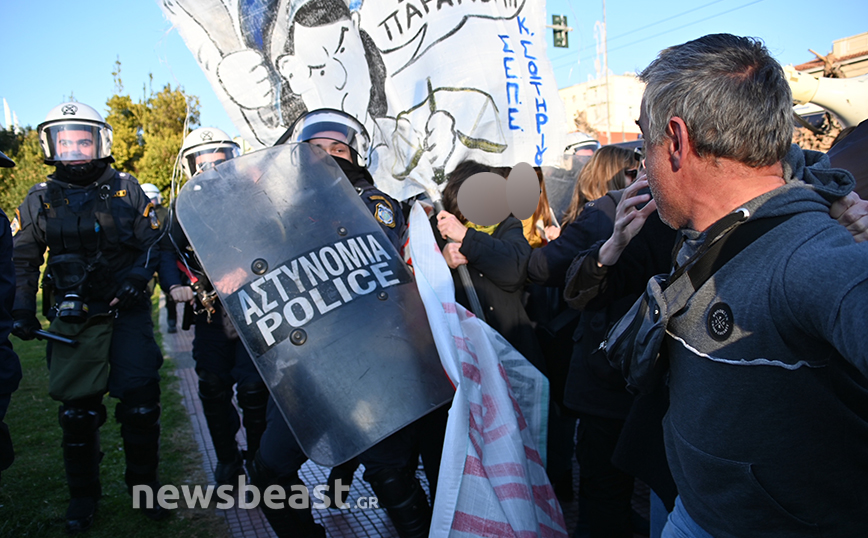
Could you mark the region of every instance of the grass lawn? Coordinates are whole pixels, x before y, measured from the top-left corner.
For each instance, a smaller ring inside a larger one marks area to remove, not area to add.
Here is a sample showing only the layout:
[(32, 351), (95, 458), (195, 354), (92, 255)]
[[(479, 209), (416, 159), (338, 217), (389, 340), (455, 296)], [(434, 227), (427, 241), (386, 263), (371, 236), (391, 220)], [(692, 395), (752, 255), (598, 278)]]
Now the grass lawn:
[[(45, 343), (37, 340), (26, 342), (13, 337), (12, 342), (21, 360), (24, 376), (19, 389), (14, 393), (6, 419), (15, 447), (16, 458), (11, 468), (2, 473), (0, 485), (0, 537), (44, 537), (65, 536), (65, 512), (69, 498), (62, 461), (61, 432), (58, 422), (58, 403), (48, 396), (48, 372), (45, 361)], [(210, 509), (174, 509), (169, 519), (155, 523), (133, 509), (123, 478), (125, 464), (119, 425), (114, 420), (115, 399), (105, 397), (108, 419), (101, 429), (101, 449), (105, 454), (100, 469), (103, 493), (93, 527), (81, 536), (92, 538), (169, 537), (229, 537), (226, 521)], [(191, 424), (182, 405), (172, 361), (167, 359), (162, 367), (162, 428), (160, 478), (165, 485), (206, 484), (205, 475), (201, 467), (201, 457), (192, 434)]]

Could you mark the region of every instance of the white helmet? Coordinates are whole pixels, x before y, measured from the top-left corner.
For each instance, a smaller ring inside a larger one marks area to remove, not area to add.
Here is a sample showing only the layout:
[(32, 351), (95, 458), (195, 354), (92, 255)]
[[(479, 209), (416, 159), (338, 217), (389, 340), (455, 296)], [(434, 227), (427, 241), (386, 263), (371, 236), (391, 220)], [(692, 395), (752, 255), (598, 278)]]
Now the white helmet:
[(111, 154), (113, 136), (112, 127), (106, 123), (100, 114), (90, 106), (76, 102), (66, 102), (55, 107), (50, 111), (43, 122), (37, 126), (37, 131), (43, 151), (46, 164), (54, 164), (65, 161), (88, 161), (109, 158)]
[(354, 117), (340, 110), (324, 108), (309, 112), (298, 118), (277, 143), (292, 142), (307, 142), (316, 138), (327, 138), (341, 142), (350, 147), (357, 159), (357, 164), (363, 167), (367, 166), (367, 160), (370, 143), (370, 138), (364, 126)]
[(188, 179), (200, 172), (215, 165), (240, 155), (240, 147), (225, 132), (217, 128), (203, 127), (190, 132), (184, 140), (181, 149), (181, 166)]
[(158, 187), (151, 183), (146, 183), (141, 185), (142, 189), (151, 201), (154, 205), (162, 203), (162, 196), (160, 191)]

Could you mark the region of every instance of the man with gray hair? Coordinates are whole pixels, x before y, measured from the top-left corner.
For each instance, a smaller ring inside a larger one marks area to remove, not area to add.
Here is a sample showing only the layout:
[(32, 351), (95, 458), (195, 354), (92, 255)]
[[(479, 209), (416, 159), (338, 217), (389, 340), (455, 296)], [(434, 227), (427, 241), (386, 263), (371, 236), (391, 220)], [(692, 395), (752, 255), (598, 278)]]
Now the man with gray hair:
[(666, 49), (639, 76), (646, 85), (639, 123), (645, 138), (647, 176), (654, 200), (642, 209), (630, 208), (610, 241), (627, 243), (656, 205), (663, 221), (684, 234), (675, 267), (692, 267), (710, 246), (747, 221), (756, 230), (765, 219), (775, 222), (716, 270), (668, 321), (666, 342), (671, 405), (664, 421), (667, 457), (680, 494), (663, 534), (670, 537), (727, 537), (862, 536), (868, 528), (868, 344), (863, 332), (868, 323), (868, 243), (856, 243), (848, 231), (829, 217), (829, 203), (851, 192), (855, 181), (847, 171), (830, 169), (825, 155), (792, 147), (792, 97), (782, 69), (758, 40), (719, 33)]

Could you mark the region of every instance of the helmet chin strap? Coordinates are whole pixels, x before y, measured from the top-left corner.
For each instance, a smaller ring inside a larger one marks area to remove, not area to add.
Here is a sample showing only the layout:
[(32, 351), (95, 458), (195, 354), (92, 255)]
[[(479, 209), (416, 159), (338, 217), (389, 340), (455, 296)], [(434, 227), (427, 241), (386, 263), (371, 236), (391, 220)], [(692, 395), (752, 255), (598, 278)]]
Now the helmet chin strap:
[(67, 182), (78, 185), (86, 185), (95, 181), (102, 175), (108, 164), (105, 160), (99, 159), (80, 164), (67, 164), (60, 162), (56, 163), (56, 177)]

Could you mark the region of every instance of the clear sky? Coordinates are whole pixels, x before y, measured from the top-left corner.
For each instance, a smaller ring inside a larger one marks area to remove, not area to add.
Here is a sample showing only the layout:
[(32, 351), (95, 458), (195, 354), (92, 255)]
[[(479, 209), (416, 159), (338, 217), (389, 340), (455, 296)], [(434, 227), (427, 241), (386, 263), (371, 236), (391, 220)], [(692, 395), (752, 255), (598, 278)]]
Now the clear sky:
[[(177, 31), (172, 30), (155, 0), (89, 0), (73, 3), (57, 0), (0, 0), (2, 68), (0, 94), (17, 114), (20, 125), (36, 126), (51, 108), (71, 96), (104, 112), (106, 99), (115, 92), (112, 74), (116, 58), (121, 58), (124, 91), (138, 99), (152, 74), (155, 91), (169, 82), (200, 98), (202, 125), (220, 127), (232, 135), (238, 134)], [(660, 49), (717, 31), (761, 37), (781, 63), (799, 63), (813, 59), (809, 47), (822, 54), (830, 52), (833, 40), (868, 31), (868, 2), (861, 0), (698, 0), (694, 3), (609, 0), (606, 6), (609, 43), (608, 66), (614, 74), (637, 71), (647, 65)], [(559, 88), (585, 81), (596, 72), (595, 22), (602, 20), (602, 1), (548, 0), (548, 24), (552, 14), (566, 15), (571, 28), (569, 49), (551, 47), (551, 30), (548, 34), (549, 51)], [(0, 112), (0, 123), (6, 123)]]

